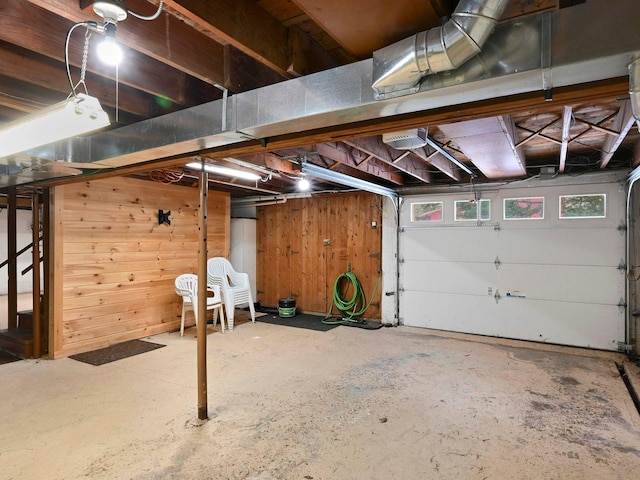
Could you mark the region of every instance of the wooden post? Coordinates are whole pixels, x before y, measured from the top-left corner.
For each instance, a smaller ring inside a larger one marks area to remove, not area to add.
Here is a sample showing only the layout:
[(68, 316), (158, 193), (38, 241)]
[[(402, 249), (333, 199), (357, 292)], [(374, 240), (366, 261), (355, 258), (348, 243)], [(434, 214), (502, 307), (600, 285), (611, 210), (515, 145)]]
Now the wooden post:
[(34, 358), (39, 358), (42, 356), (41, 345), (41, 311), (40, 288), (40, 236), (39, 232), (40, 218), (40, 204), (38, 190), (34, 189), (32, 197), (32, 240), (33, 244), (32, 251), (32, 302), (33, 320), (32, 324), (33, 328), (33, 354)]
[(200, 191), (199, 222), (198, 278), (197, 337), (197, 366), (198, 388), (198, 419), (203, 420), (208, 419), (207, 386), (206, 348), (207, 338), (206, 334), (207, 326), (207, 311), (206, 307), (207, 299), (207, 236), (208, 196), (208, 174), (204, 170), (204, 156), (199, 181)]
[(17, 246), (17, 216), (16, 212), (17, 208), (17, 193), (15, 187), (9, 187), (8, 192), (7, 244), (8, 276), (8, 329), (12, 330), (17, 328)]
[(44, 333), (46, 349), (50, 355), (54, 350), (49, 340), (54, 337), (50, 334), (52, 313), (50, 307), (52, 303), (51, 290), (53, 283), (50, 276), (53, 269), (54, 254), (51, 249), (50, 239), (51, 237), (51, 189), (46, 187), (43, 191), (43, 235), (42, 250), (44, 259), (42, 276), (43, 290), (41, 314), (42, 319), (45, 323)]

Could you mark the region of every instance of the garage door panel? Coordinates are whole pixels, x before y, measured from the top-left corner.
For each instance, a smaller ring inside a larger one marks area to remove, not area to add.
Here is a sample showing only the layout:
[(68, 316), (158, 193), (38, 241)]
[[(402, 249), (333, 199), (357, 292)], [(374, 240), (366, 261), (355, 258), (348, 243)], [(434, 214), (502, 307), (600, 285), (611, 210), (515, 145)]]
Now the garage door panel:
[(409, 263), (405, 263), (402, 288), (406, 290), (415, 290), (437, 292), (482, 295), (487, 294), (487, 288), (496, 283), (496, 269), (494, 263), (488, 264), (452, 262), (427, 262), (415, 261)]
[[(401, 323), (414, 326), (542, 342), (614, 350), (625, 337), (625, 313), (618, 305), (625, 296), (626, 277), (619, 267), (625, 257), (625, 238), (619, 227), (624, 214), (625, 196), (618, 182), (575, 185), (543, 185), (525, 189), (500, 188), (489, 194), (492, 218), (500, 227), (469, 225), (462, 226), (449, 214), (437, 225), (420, 225), (416, 228), (404, 228), (399, 238), (401, 292), (399, 302)], [(560, 219), (558, 205), (560, 195), (580, 195), (606, 192), (607, 218)], [(545, 197), (545, 218), (541, 220), (501, 220), (503, 199), (533, 197)], [(461, 194), (441, 195), (408, 198), (405, 203), (441, 201), (445, 212), (453, 211), (455, 201), (465, 199)], [(401, 218), (407, 227), (412, 226), (404, 213)]]
[(432, 292), (421, 292), (407, 291), (402, 293), (402, 301), (407, 307), (406, 312), (413, 312), (402, 317), (402, 321), (405, 325), (439, 330), (525, 340), (544, 343), (569, 345), (607, 350), (616, 350), (618, 341), (624, 338), (622, 314), (617, 306), (584, 304), (571, 302), (540, 301), (515, 298), (501, 298), (497, 303), (493, 297), (468, 295), (461, 299), (461, 295)]
[(437, 227), (433, 228), (406, 229), (400, 238), (404, 248), (402, 255), (405, 261), (419, 260), (424, 261), (430, 261), (493, 262), (496, 256), (498, 233), (491, 228), (454, 228)]
[[(406, 306), (406, 312), (412, 312), (405, 315), (402, 319), (403, 324), (411, 326), (458, 332), (498, 336), (505, 326), (498, 315), (491, 314), (497, 307), (495, 299), (488, 295), (464, 295), (464, 301), (460, 301), (461, 294), (432, 292), (403, 291), (402, 296), (402, 301)], [(482, 318), (477, 314), (482, 311)]]
[(620, 262), (624, 244), (624, 237), (616, 230), (607, 230), (600, 228), (591, 229), (556, 229), (502, 230), (495, 247), (499, 252), (500, 261), (507, 263), (542, 263), (550, 265), (560, 264), (573, 265), (581, 265), (585, 264), (594, 265), (618, 266)]
[(618, 305), (620, 298), (620, 293), (624, 288), (625, 277), (617, 268), (607, 267), (568, 265), (521, 265), (501, 264), (496, 276), (496, 286), (506, 296), (508, 291), (517, 296), (523, 295), (527, 298)]
[(623, 315), (618, 306), (569, 302), (512, 298), (505, 298), (500, 300), (501, 316), (511, 320), (505, 324), (503, 336), (519, 339), (550, 343), (611, 350), (617, 349), (617, 342), (624, 338), (623, 323)]

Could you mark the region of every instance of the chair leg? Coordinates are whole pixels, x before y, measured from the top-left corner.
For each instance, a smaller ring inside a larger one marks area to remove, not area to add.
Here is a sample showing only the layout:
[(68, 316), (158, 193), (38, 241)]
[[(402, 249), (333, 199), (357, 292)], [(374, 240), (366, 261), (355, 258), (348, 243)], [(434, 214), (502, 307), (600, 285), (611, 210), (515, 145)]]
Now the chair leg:
[(181, 318), (181, 321), (180, 336), (183, 336), (184, 332), (185, 318), (185, 307), (183, 303)]
[(219, 314), (220, 317), (221, 331), (223, 334), (225, 330), (225, 325), (224, 314), (221, 305), (214, 310), (214, 316), (216, 316)]
[(234, 320), (235, 306), (233, 303), (233, 298), (229, 298), (225, 303), (226, 314), (227, 324), (229, 331), (233, 331), (234, 324)]
[(255, 323), (255, 308), (252, 299), (250, 299), (249, 303), (249, 307), (251, 315), (252, 322)]

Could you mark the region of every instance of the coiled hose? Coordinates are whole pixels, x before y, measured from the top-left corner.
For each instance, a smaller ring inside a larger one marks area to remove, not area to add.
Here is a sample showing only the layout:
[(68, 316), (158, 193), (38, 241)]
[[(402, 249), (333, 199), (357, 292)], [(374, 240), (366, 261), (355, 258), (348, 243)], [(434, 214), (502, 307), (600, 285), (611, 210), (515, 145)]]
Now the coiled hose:
[[(326, 324), (338, 324), (356, 320), (359, 317), (364, 314), (371, 304), (377, 290), (380, 276), (378, 275), (374, 290), (368, 303), (367, 303), (365, 294), (361, 284), (354, 272), (348, 271), (339, 275), (334, 283), (332, 304), (323, 321)], [(330, 320), (334, 306), (341, 312), (341, 318), (336, 320)], [(342, 293), (342, 281), (348, 281), (344, 295)], [(346, 298), (353, 287), (353, 292), (350, 299)]]

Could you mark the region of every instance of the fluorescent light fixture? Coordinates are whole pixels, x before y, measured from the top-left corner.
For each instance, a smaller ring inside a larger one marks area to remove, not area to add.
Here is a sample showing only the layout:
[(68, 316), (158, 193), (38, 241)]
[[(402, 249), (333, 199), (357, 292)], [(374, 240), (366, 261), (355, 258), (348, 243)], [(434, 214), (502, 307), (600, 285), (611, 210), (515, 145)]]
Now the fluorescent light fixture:
[(306, 162), (302, 162), (302, 173), (309, 175), (313, 177), (329, 181), (335, 183), (380, 195), (387, 196), (397, 205), (398, 197), (397, 193), (393, 190), (376, 184), (327, 169)]
[(110, 125), (108, 115), (103, 111), (97, 98), (82, 94), (77, 95), (57, 104), (0, 127), (0, 158), (11, 155), (54, 142), (86, 133)]
[[(260, 175), (255, 174), (250, 172), (238, 170), (233, 169), (216, 165), (208, 164), (204, 164), (205, 171), (212, 173), (236, 178), (240, 178), (253, 181), (257, 181), (261, 178)], [(192, 162), (186, 165), (189, 169), (190, 168), (197, 170), (201, 170), (202, 164), (199, 162)]]

